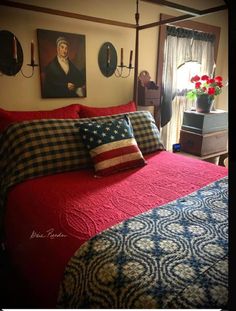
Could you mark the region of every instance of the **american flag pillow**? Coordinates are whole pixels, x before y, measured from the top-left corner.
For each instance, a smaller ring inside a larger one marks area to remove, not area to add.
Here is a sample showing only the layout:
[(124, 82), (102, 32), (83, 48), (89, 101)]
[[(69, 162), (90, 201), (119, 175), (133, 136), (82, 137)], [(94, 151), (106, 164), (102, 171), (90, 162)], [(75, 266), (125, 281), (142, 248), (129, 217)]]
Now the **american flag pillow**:
[(89, 121), (84, 123), (78, 123), (75, 125), (79, 128), (79, 132), (83, 142), (88, 149), (93, 162), (95, 171), (97, 176), (106, 176), (121, 170), (145, 165), (146, 163), (134, 137), (131, 123), (128, 117), (126, 115), (125, 117), (104, 122)]

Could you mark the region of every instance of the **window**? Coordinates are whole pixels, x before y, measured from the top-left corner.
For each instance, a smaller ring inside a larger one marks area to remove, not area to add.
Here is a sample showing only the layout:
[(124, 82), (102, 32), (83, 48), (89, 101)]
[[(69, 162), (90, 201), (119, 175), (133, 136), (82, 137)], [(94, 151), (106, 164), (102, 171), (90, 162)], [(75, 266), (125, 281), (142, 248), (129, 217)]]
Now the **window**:
[(177, 70), (177, 95), (182, 96), (186, 94), (187, 90), (188, 90), (192, 89), (193, 86), (191, 82), (190, 81), (191, 77), (192, 77), (201, 72), (201, 64), (195, 61), (189, 61), (179, 66)]
[[(220, 27), (217, 27), (193, 21), (183, 21), (169, 25), (164, 25), (160, 26), (157, 63), (157, 83), (160, 87), (160, 92), (161, 102), (159, 114), (161, 115), (161, 131), (162, 139), (167, 150), (172, 150), (172, 144), (178, 142), (184, 110), (189, 110), (195, 107), (195, 103), (186, 98), (185, 94), (188, 89), (192, 89), (190, 78), (195, 75), (207, 74), (211, 74), (215, 64), (219, 41)], [(174, 17), (167, 15), (161, 14), (161, 20), (165, 20)]]

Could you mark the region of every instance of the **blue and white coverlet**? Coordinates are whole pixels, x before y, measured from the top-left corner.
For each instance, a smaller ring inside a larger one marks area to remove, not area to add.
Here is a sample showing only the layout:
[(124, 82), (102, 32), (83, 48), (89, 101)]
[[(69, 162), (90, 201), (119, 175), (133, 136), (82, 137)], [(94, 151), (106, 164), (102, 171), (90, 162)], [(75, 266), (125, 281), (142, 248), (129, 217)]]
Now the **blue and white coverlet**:
[(183, 308), (203, 308), (220, 309), (227, 308), (228, 296), (228, 179), (225, 177), (186, 196), (122, 222), (100, 233), (82, 245), (76, 252), (67, 265), (60, 287), (57, 307), (62, 308)]

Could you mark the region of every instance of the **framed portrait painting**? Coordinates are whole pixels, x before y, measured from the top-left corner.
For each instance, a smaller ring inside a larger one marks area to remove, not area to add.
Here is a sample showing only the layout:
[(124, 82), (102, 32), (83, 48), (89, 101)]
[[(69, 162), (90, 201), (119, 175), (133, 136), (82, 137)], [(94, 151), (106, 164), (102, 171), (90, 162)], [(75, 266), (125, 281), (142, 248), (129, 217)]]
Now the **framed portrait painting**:
[(37, 29), (38, 46), (39, 52), (40, 74), (41, 90), (42, 98), (63, 98), (86, 97), (86, 73), (85, 50), (85, 35), (75, 34), (41, 29)]

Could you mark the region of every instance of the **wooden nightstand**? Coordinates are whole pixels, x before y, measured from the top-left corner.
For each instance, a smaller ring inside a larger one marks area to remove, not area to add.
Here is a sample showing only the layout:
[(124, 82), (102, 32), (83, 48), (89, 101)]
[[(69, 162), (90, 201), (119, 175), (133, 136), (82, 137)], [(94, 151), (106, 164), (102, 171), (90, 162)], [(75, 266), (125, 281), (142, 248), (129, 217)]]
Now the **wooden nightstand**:
[(180, 132), (180, 138), (181, 150), (187, 153), (190, 153), (197, 156), (202, 157), (208, 157), (213, 154), (217, 154), (219, 153), (223, 154), (227, 152), (228, 131), (226, 130), (214, 132), (203, 134), (199, 134), (194, 132), (186, 131), (181, 129)]
[(199, 113), (195, 111), (184, 111), (183, 122), (180, 132), (180, 138), (179, 142), (181, 145), (181, 152), (185, 155), (203, 160), (217, 164), (218, 164), (221, 155), (227, 155), (228, 133), (228, 123), (227, 119), (228, 113), (225, 111), (218, 110), (208, 113)]

